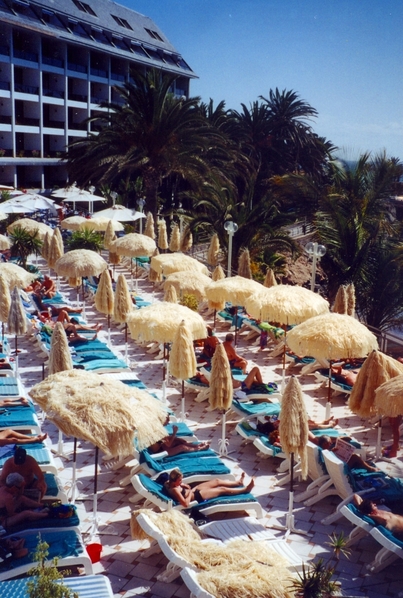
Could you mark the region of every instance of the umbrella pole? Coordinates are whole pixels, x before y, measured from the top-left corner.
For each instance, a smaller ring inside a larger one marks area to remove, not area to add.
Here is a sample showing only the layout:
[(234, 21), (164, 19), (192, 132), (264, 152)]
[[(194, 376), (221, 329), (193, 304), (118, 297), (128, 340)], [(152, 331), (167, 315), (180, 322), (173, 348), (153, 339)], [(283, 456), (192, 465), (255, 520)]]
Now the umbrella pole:
[(220, 440), (219, 441), (219, 455), (225, 457), (229, 456), (228, 455), (228, 446), (229, 442), (227, 438), (226, 437), (226, 412), (224, 409), (222, 417), (222, 435)]
[(137, 257), (135, 258), (136, 262), (136, 295), (138, 292), (138, 266)]
[(216, 315), (217, 311), (218, 310), (214, 309), (214, 313), (213, 326), (214, 330), (216, 327)]
[(18, 338), (16, 334), (15, 337), (15, 355), (16, 373), (16, 377), (18, 377), (19, 364), (18, 351)]
[(378, 424), (377, 437), (376, 450), (375, 455), (376, 459), (380, 459), (382, 456), (381, 444), (382, 430), (382, 416), (381, 416)]
[(125, 358), (127, 365), (129, 365), (128, 354), (128, 326), (126, 322), (125, 325)]
[[(4, 322), (2, 322), (2, 344), (4, 345)], [(2, 347), (4, 353), (4, 346)]]
[(108, 332), (108, 345), (109, 347), (111, 343), (110, 328), (110, 314), (107, 314), (107, 318)]
[(185, 402), (185, 391), (184, 380), (182, 380), (181, 385), (182, 398), (181, 399), (181, 421), (185, 422), (186, 421)]
[(133, 288), (134, 284), (133, 286), (133, 269), (132, 258), (130, 258), (130, 262), (131, 270), (130, 274), (131, 276), (131, 291), (133, 292), (134, 289)]
[(82, 314), (84, 319), (86, 318), (85, 313), (85, 291), (84, 282), (84, 278), (82, 278), (82, 296), (83, 306), (83, 310)]
[(331, 395), (332, 391), (331, 386), (331, 374), (332, 374), (331, 370), (331, 366), (332, 364), (330, 360), (329, 362), (328, 385), (327, 400), (326, 406), (325, 419), (329, 419), (331, 415)]
[(98, 524), (97, 505), (97, 501), (98, 495), (97, 497), (98, 487), (98, 463), (99, 449), (97, 445), (95, 448), (95, 461), (94, 480), (94, 484), (93, 507), (93, 522), (92, 527), (90, 531), (90, 542), (98, 533)]
[(73, 461), (72, 474), (72, 483), (71, 488), (72, 492), (70, 502), (75, 505), (76, 493), (76, 477), (77, 455), (77, 439), (78, 438), (74, 437)]
[(238, 324), (238, 306), (236, 306), (235, 309), (235, 328), (234, 343), (235, 347), (237, 344)]
[(63, 433), (59, 429), (58, 436), (58, 441), (57, 448), (56, 450), (52, 449), (51, 452), (56, 455), (55, 456), (68, 460), (70, 460), (70, 456), (63, 452)]
[(77, 298), (76, 303), (76, 305), (78, 309), (80, 304), (79, 297), (79, 286), (76, 287)]
[(290, 455), (290, 480), (289, 503), (288, 512), (286, 516), (286, 538), (291, 532), (305, 535), (309, 535), (306, 531), (295, 528), (295, 525), (293, 511), (293, 503), (294, 493), (293, 489), (294, 483), (294, 465), (295, 467), (294, 458), (294, 454), (293, 451)]
[(162, 399), (165, 404), (166, 402), (166, 343), (163, 343), (163, 372), (162, 391)]

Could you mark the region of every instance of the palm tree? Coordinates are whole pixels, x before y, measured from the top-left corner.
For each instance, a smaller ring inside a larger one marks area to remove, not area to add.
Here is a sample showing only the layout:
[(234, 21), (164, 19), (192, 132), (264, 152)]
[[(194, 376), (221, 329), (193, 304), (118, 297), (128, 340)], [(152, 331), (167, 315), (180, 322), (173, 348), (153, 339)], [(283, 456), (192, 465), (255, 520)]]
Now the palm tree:
[(128, 179), (142, 177), (147, 208), (156, 216), (158, 209), (158, 191), (162, 181), (173, 174), (190, 179), (199, 177), (208, 171), (207, 151), (213, 144), (213, 138), (218, 144), (220, 136), (214, 128), (208, 124), (199, 109), (199, 98), (177, 99), (171, 91), (175, 75), (162, 75), (158, 70), (151, 70), (145, 75), (137, 71), (132, 71), (131, 80), (117, 89), (124, 101), (124, 105), (106, 102), (101, 105), (109, 110), (94, 117), (103, 124), (100, 133), (75, 142), (69, 146), (67, 157), (70, 175), (81, 185), (96, 180), (98, 184), (107, 182), (112, 185), (123, 178)]
[(30, 232), (18, 226), (16, 226), (10, 235), (11, 247), (11, 256), (17, 258), (18, 262), (23, 268), (27, 269), (27, 263), (28, 257), (32, 254), (39, 255), (43, 244), (40, 238), (37, 230)]
[(339, 286), (347, 282), (359, 283), (360, 280), (366, 280), (369, 264), (368, 260), (371, 248), (381, 237), (397, 235), (397, 224), (391, 221), (390, 206), (390, 198), (396, 183), (403, 172), (403, 167), (395, 160), (386, 158), (383, 153), (371, 160), (367, 153), (362, 155), (354, 166), (333, 164), (333, 183), (320, 200), (320, 206), (315, 218), (318, 238), (327, 248), (327, 252), (322, 261), (322, 266), (329, 278), (329, 293), (331, 298)]
[(87, 229), (86, 229), (73, 232), (68, 242), (69, 250), (82, 249), (86, 249), (94, 251), (100, 253), (103, 247), (103, 236), (99, 232)]

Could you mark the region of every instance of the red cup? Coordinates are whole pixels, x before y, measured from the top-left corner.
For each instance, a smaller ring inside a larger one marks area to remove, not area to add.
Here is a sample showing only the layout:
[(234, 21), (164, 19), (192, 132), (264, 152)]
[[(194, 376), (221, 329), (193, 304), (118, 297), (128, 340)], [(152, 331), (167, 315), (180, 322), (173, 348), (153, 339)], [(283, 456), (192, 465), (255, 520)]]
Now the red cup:
[(99, 562), (101, 558), (102, 549), (102, 545), (98, 543), (94, 543), (86, 545), (86, 549), (91, 561), (93, 564)]

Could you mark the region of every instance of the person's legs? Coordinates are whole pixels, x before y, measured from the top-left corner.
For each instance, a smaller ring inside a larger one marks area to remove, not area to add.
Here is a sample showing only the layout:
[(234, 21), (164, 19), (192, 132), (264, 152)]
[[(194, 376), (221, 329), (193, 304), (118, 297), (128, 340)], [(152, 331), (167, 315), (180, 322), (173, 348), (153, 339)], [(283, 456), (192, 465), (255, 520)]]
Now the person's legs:
[(58, 322), (65, 322), (69, 323), (70, 322), (70, 318), (66, 310), (62, 309), (59, 312), (57, 319)]
[(208, 500), (222, 496), (231, 496), (245, 494), (251, 492), (254, 486), (254, 480), (252, 479), (249, 484), (245, 488), (245, 486), (232, 487), (226, 486), (219, 486), (212, 488), (198, 488), (200, 492), (203, 499)]
[(249, 390), (254, 383), (261, 384), (262, 384), (262, 378), (261, 373), (258, 367), (254, 366), (249, 373), (243, 383)]
[(29, 436), (16, 431), (9, 429), (7, 429), (0, 431), (0, 440), (5, 440), (19, 444), (26, 444), (30, 443), (41, 442), (47, 438), (47, 433), (35, 436)]
[(351, 468), (357, 468), (366, 469), (366, 471), (371, 472), (375, 472), (379, 471), (379, 469), (370, 465), (366, 462), (358, 455), (354, 453), (350, 458), (348, 462), (348, 466)]
[(216, 478), (202, 482), (196, 485), (195, 488), (198, 488), (200, 490), (209, 489), (213, 489), (219, 487), (225, 487), (227, 488), (243, 486), (245, 475), (243, 471), (241, 475), (238, 480), (228, 480)]
[(13, 531), (10, 528), (26, 521), (33, 521), (43, 519), (48, 516), (48, 511), (38, 511), (26, 510), (19, 513), (5, 518), (3, 525), (7, 531)]

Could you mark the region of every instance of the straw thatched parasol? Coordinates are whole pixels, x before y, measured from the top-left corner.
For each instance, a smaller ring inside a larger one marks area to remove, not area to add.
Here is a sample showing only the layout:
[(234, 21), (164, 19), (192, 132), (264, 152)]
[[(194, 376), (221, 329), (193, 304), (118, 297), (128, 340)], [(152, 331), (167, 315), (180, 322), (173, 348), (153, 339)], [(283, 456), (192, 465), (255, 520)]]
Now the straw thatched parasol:
[(170, 242), (169, 244), (169, 248), (171, 252), (175, 252), (179, 251), (180, 247), (180, 230), (178, 224), (174, 224), (171, 234)]
[(165, 283), (164, 286), (164, 299), (162, 299), (166, 302), (173, 303), (178, 303), (178, 298), (176, 290), (174, 285)]
[(218, 236), (215, 232), (212, 237), (210, 243), (207, 255), (207, 262), (209, 265), (214, 267), (217, 266), (218, 256), (220, 248)]
[(41, 255), (47, 262), (49, 258), (50, 245), (53, 235), (47, 232), (44, 239), (41, 249)]
[[(0, 320), (2, 323), (2, 339), (4, 342), (4, 323), (8, 322), (8, 318), (11, 302), (11, 297), (9, 287), (2, 275), (0, 275)], [(3, 351), (4, 353), (4, 346)]]
[(376, 389), (375, 394), (375, 407), (380, 414), (391, 418), (395, 418), (403, 414), (403, 375), (399, 375), (386, 382)]
[(109, 251), (109, 261), (110, 265), (115, 266), (120, 264), (121, 260), (121, 256), (120, 256), (117, 254)]
[(185, 399), (184, 380), (194, 376), (197, 371), (197, 366), (195, 353), (193, 345), (193, 340), (184, 320), (182, 320), (176, 332), (174, 337), (170, 355), (170, 371), (172, 375), (181, 380), (181, 418), (183, 422), (186, 418), (185, 407)]
[(112, 226), (113, 230), (117, 232), (118, 231), (124, 231), (124, 226), (119, 221), (106, 218), (102, 217), (97, 217), (99, 218), (85, 219), (84, 221), (80, 226), (80, 230), (88, 230), (104, 232), (106, 231), (109, 225)]
[(76, 249), (68, 252), (57, 261), (55, 265), (55, 269), (58, 274), (67, 278), (94, 276), (100, 275), (108, 266), (107, 262), (97, 253), (93, 251), (85, 249)]
[(11, 300), (9, 312), (8, 314), (7, 325), (8, 332), (15, 335), (15, 353), (16, 373), (18, 377), (18, 335), (24, 335), (27, 331), (27, 321), (26, 314), (21, 301), (19, 289), (16, 285), (11, 294)]
[(114, 309), (114, 294), (112, 284), (111, 276), (108, 270), (104, 270), (101, 275), (100, 278), (96, 293), (94, 298), (95, 306), (98, 311), (107, 315), (108, 331), (108, 341), (110, 344), (110, 317), (113, 313)]
[(294, 529), (293, 504), (293, 488), (294, 460), (295, 456), (299, 456), (302, 478), (306, 480), (307, 474), (307, 449), (306, 447), (308, 439), (308, 417), (306, 411), (301, 387), (296, 377), (292, 376), (289, 381), (282, 396), (281, 407), (281, 417), (279, 431), (282, 449), (290, 459), (290, 479), (289, 508), (286, 526), (288, 531), (299, 531)]
[(121, 273), (118, 277), (116, 285), (113, 318), (117, 323), (125, 323), (125, 345), (126, 363), (128, 360), (128, 336), (127, 331), (128, 329), (126, 320), (128, 315), (134, 310), (132, 300), (125, 276)]
[(271, 268), (267, 268), (265, 279), (263, 285), (264, 287), (269, 288), (274, 287), (272, 286), (277, 286), (277, 282), (273, 271)]
[(233, 396), (233, 387), (231, 370), (227, 355), (222, 344), (219, 344), (216, 348), (212, 360), (212, 367), (210, 381), (209, 403), (211, 407), (222, 411), (222, 436), (220, 442), (219, 451), (220, 455), (225, 456), (228, 454), (228, 441), (226, 438), (226, 411), (231, 407)]
[(29, 394), (64, 434), (80, 438), (91, 442), (107, 454), (114, 456), (132, 454), (134, 437), (140, 451), (167, 435), (162, 423), (166, 420), (166, 411), (159, 402), (145, 391), (130, 387), (117, 380), (80, 370), (71, 370), (52, 375), (33, 387)]
[(206, 290), (206, 293), (208, 300), (217, 303), (224, 301), (230, 301), (235, 305), (244, 305), (247, 298), (254, 293), (259, 293), (263, 288), (261, 284), (253, 280), (238, 276), (234, 276), (212, 282)]
[(348, 314), (348, 298), (346, 288), (344, 285), (341, 285), (338, 290), (335, 299), (332, 311), (335, 313), (344, 314)]
[(127, 320), (130, 332), (133, 338), (145, 341), (158, 341), (162, 343), (169, 343), (173, 341), (177, 329), (182, 320), (186, 320), (185, 321), (193, 340), (206, 338), (207, 334), (206, 326), (202, 317), (197, 313), (182, 305), (164, 302), (160, 302), (143, 308), (129, 314)]
[(373, 350), (369, 355), (360, 369), (355, 383), (348, 401), (348, 405), (351, 411), (362, 417), (371, 417), (376, 414), (375, 401), (375, 395), (376, 389), (389, 380), (395, 377), (403, 374), (403, 365), (391, 357), (379, 351)]
[(329, 308), (328, 302), (319, 295), (303, 287), (287, 285), (278, 285), (270, 288), (261, 287), (261, 292), (250, 296), (246, 301), (245, 306), (248, 312), (254, 317), (263, 321), (276, 322), (286, 325), (298, 324), (312, 317), (328, 312)]
[(355, 316), (355, 309), (356, 301), (355, 288), (354, 283), (349, 283), (351, 284), (348, 284), (346, 289), (347, 295), (347, 314), (353, 317)]
[(11, 290), (15, 286), (21, 288), (27, 288), (36, 277), (34, 274), (28, 272), (21, 267), (15, 264), (9, 262), (7, 263), (0, 263), (0, 275), (4, 277), (5, 282)]
[(378, 348), (377, 339), (365, 326), (350, 316), (331, 313), (314, 317), (297, 326), (288, 333), (287, 340), (289, 348), (298, 355), (305, 356), (309, 355), (321, 359), (333, 360), (351, 357), (365, 357), (373, 350)]
[(112, 220), (109, 220), (105, 233), (104, 238), (104, 248), (108, 250), (110, 246), (111, 243), (116, 240), (116, 237), (114, 229), (112, 222)]
[(12, 233), (16, 228), (20, 228), (28, 232), (33, 233), (38, 230), (38, 237), (43, 241), (47, 232), (52, 235), (54, 230), (47, 225), (41, 222), (36, 221), (28, 218), (24, 218), (16, 221), (11, 224), (7, 228), (7, 232)]
[(144, 235), (145, 235), (154, 240), (156, 236), (155, 231), (155, 227), (153, 215), (151, 212), (148, 212), (145, 226)]
[(171, 285), (175, 287), (177, 294), (189, 293), (194, 295), (201, 302), (206, 296), (206, 289), (211, 283), (211, 279), (201, 272), (193, 271), (180, 271), (171, 274), (167, 277), (164, 285), (164, 289)]
[(51, 344), (49, 356), (48, 369), (49, 376), (56, 373), (73, 369), (73, 364), (66, 334), (62, 322), (57, 322), (53, 331), (51, 339)]
[(50, 243), (48, 255), (48, 259), (47, 259), (49, 267), (54, 269), (56, 263), (64, 254), (63, 246), (60, 245), (60, 240), (56, 232), (59, 229), (55, 229), (55, 230), (51, 238)]
[(251, 264), (250, 255), (249, 251), (246, 247), (242, 252), (239, 257), (238, 268), (238, 275), (248, 279), (252, 279)]
[(195, 259), (182, 253), (173, 253), (171, 254), (166, 254), (154, 256), (151, 259), (150, 267), (159, 274), (166, 276), (179, 271), (199, 271), (209, 276), (209, 271), (202, 263)]
[(80, 277), (69, 277), (67, 283), (68, 281), (68, 285), (73, 288), (75, 287), (79, 287), (82, 283), (82, 278)]
[[(115, 253), (121, 256), (126, 256), (132, 258), (151, 256), (154, 252), (156, 248), (154, 240), (145, 235), (136, 233), (130, 233), (112, 242), (109, 247), (110, 253)], [(131, 263), (131, 281), (133, 286), (133, 281), (132, 260)], [(137, 285), (137, 261), (136, 259), (136, 287)]]
[(217, 265), (214, 270), (212, 274), (212, 281), (216, 282), (217, 281), (222, 280), (226, 278), (225, 274), (221, 266), (222, 265)]
[(183, 232), (181, 238), (180, 247), (180, 251), (182, 252), (186, 252), (190, 250), (193, 244), (193, 236), (191, 232), (189, 227), (186, 227)]
[(64, 229), (74, 231), (80, 230), (81, 225), (86, 221), (86, 218), (79, 216), (70, 216), (72, 217), (65, 218), (61, 223), (61, 228)]
[(4, 251), (10, 248), (11, 247), (11, 243), (9, 238), (4, 235), (0, 234), (0, 251)]
[(159, 249), (164, 250), (164, 251), (168, 249), (168, 242), (167, 229), (165, 219), (161, 219), (158, 223), (158, 245)]
[[(152, 261), (151, 259), (149, 272), (148, 274), (148, 278), (150, 282), (160, 282), (162, 279), (162, 274), (159, 273), (155, 271), (152, 267)], [(156, 248), (152, 256), (152, 258), (156, 257), (156, 256), (160, 255), (158, 248)]]

